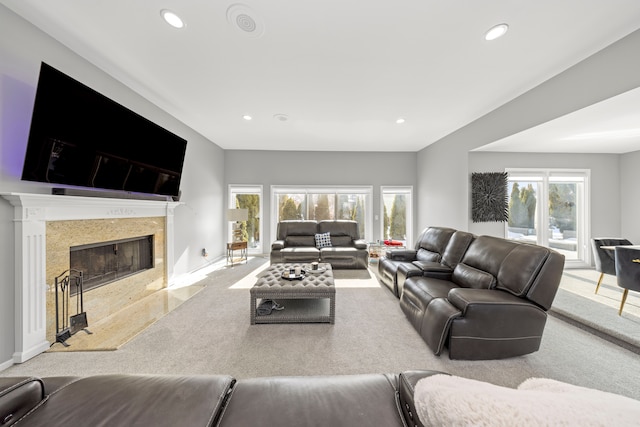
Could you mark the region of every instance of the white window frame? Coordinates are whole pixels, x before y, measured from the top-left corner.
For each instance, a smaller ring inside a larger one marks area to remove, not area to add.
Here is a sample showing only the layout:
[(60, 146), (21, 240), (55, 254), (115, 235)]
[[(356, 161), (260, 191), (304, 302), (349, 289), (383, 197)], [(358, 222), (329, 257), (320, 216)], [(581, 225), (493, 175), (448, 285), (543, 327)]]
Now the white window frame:
[(373, 186), (342, 186), (320, 185), (303, 185), (299, 186), (291, 185), (284, 186), (276, 185), (271, 185), (271, 232), (272, 240), (274, 240), (277, 232), (278, 214), (278, 209), (277, 196), (280, 194), (302, 193), (307, 194), (319, 194), (323, 193), (332, 194), (361, 194), (366, 196), (365, 213), (365, 231), (366, 239), (370, 241), (373, 239), (372, 234), (373, 228), (372, 219), (373, 215), (372, 210), (372, 206)]
[[(259, 218), (260, 218), (259, 226), (260, 244), (254, 248), (248, 248), (248, 253), (255, 254), (262, 254), (264, 249), (265, 236), (264, 233), (264, 222), (263, 217), (264, 202), (263, 185), (248, 185), (228, 184), (228, 199), (227, 208), (235, 208), (235, 195), (240, 194), (259, 194), (260, 200)], [(232, 230), (231, 223), (227, 221), (227, 241), (231, 242)]]
[[(545, 207), (548, 200), (548, 190), (549, 182), (553, 183), (554, 178), (569, 177), (578, 177), (583, 178), (582, 192), (576, 195), (576, 212), (578, 224), (582, 224), (581, 230), (576, 230), (578, 234), (577, 239), (577, 260), (565, 260), (565, 268), (586, 268), (590, 266), (592, 256), (590, 246), (590, 212), (591, 208), (590, 199), (590, 169), (554, 168), (504, 168), (509, 175), (509, 180), (534, 181), (542, 182), (542, 190), (537, 200), (545, 201)], [(549, 224), (549, 214), (548, 209), (537, 209), (537, 221), (541, 224)], [(538, 237), (538, 244), (548, 247), (548, 233), (543, 231)], [(508, 223), (505, 222), (504, 231), (504, 237), (508, 238)]]
[(406, 248), (413, 248), (413, 239), (414, 235), (413, 230), (413, 186), (381, 186), (380, 191), (380, 210), (379, 215), (380, 221), (379, 230), (381, 241), (384, 237), (384, 194), (408, 194), (406, 210), (407, 214), (406, 223)]

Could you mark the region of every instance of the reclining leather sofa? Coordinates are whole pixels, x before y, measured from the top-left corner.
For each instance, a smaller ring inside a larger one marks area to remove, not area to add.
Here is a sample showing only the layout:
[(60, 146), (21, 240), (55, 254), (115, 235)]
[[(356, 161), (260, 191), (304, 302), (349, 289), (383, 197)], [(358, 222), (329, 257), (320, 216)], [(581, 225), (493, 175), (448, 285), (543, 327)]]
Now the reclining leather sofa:
[(400, 299), (404, 283), (408, 277), (423, 275), (426, 269), (431, 277), (448, 278), (457, 264), (461, 260), (464, 253), (475, 236), (471, 233), (460, 231), (445, 227), (428, 227), (422, 231), (418, 238), (414, 249), (393, 249), (388, 251), (378, 264), (378, 271), (381, 281)]
[(23, 427), (42, 426), (50, 427), (87, 426), (175, 426), (266, 427), (321, 426), (383, 426), (387, 427), (422, 426), (416, 414), (413, 396), (415, 386), (420, 379), (439, 373), (434, 371), (408, 371), (400, 374), (377, 374), (301, 377), (267, 377), (236, 380), (226, 375), (177, 376), (155, 375), (105, 375), (85, 377), (15, 378), (0, 378), (0, 425), (7, 427), (14, 425)]
[[(324, 220), (319, 222), (308, 220), (290, 220), (278, 222), (276, 239), (271, 246), (270, 259), (271, 263), (308, 263), (316, 261), (330, 263), (333, 269), (366, 269), (368, 265), (368, 252), (366, 240), (360, 239), (358, 222), (348, 220)], [(330, 246), (324, 246), (317, 243), (316, 235), (329, 233), (330, 239)]]
[(438, 356), (446, 345), (451, 359), (499, 359), (527, 354), (539, 350), (548, 310), (551, 306), (560, 282), (564, 265), (564, 256), (549, 248), (490, 236), (477, 236), (470, 243), (461, 260), (450, 272), (443, 276), (441, 270), (434, 274), (427, 268), (419, 275), (410, 276), (404, 282), (400, 302), (401, 308), (411, 323), (432, 350)]

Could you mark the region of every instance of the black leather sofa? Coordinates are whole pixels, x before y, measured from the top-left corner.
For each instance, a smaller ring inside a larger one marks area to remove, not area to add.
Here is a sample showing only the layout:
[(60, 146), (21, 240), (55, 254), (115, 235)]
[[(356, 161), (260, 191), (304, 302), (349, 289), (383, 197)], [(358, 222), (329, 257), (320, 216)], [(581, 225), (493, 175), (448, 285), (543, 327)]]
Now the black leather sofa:
[(434, 371), (410, 371), (399, 374), (375, 374), (307, 377), (267, 377), (236, 380), (228, 375), (188, 376), (138, 375), (107, 375), (84, 377), (18, 378), (0, 378), (0, 425), (7, 427), (14, 425), (27, 427), (38, 426), (54, 427), (83, 426), (171, 426), (270, 427), (327, 426), (331, 427), (376, 426), (394, 427), (422, 426), (416, 414), (413, 398), (414, 388), (420, 379), (438, 373)]
[[(368, 265), (368, 250), (366, 241), (360, 238), (358, 222), (348, 220), (337, 220), (333, 221), (327, 220), (317, 222), (309, 220), (290, 220), (278, 222), (276, 239), (271, 246), (270, 259), (271, 263), (308, 263), (316, 261), (330, 263), (333, 269), (366, 269)], [(316, 247), (316, 234), (330, 233), (330, 246)]]
[(460, 231), (445, 227), (427, 227), (419, 236), (415, 245), (415, 249), (390, 249), (378, 264), (378, 272), (382, 282), (400, 299), (404, 283), (408, 277), (424, 275), (427, 270), (431, 277), (440, 277), (447, 278), (461, 259), (469, 245), (475, 236), (471, 233)]
[[(543, 247), (490, 236), (478, 236), (445, 228), (431, 227), (421, 233), (414, 256), (406, 251), (390, 251), (379, 262), (380, 279), (400, 298), (400, 306), (410, 322), (435, 354), (439, 355), (446, 345), (451, 359), (498, 359), (528, 354), (539, 349), (547, 316), (560, 282), (564, 265), (564, 256), (553, 250)], [(421, 252), (423, 260), (418, 259)]]

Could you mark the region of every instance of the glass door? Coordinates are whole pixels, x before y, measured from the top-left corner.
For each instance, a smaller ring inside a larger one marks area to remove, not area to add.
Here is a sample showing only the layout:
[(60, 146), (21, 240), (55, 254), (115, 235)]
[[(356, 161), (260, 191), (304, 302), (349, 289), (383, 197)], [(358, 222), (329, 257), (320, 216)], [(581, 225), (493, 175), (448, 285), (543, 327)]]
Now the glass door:
[(412, 247), (412, 239), (413, 235), (412, 226), (412, 187), (388, 187), (386, 186), (381, 188), (382, 210), (382, 224), (381, 236), (383, 240), (392, 240), (401, 242), (404, 247)]
[(589, 210), (588, 195), (589, 172), (584, 170), (515, 170), (507, 170), (509, 177), (509, 217), (506, 229), (506, 238), (538, 244), (551, 248), (565, 255), (566, 264), (577, 267), (590, 264), (590, 253), (588, 248), (589, 224), (587, 219)]
[[(262, 240), (262, 225), (261, 221), (262, 213), (262, 186), (251, 186), (229, 185), (229, 208), (240, 208), (248, 210), (248, 220), (241, 223), (241, 228), (243, 236), (243, 240), (247, 241), (248, 254), (259, 254), (263, 253)], [(229, 228), (228, 234), (231, 235), (231, 229)]]

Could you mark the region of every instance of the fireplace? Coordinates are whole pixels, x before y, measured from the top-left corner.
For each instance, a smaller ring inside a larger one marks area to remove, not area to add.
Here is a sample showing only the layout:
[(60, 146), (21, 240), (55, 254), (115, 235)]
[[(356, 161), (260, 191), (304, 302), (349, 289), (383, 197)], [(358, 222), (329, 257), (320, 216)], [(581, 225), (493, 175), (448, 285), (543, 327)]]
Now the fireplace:
[(55, 340), (55, 294), (54, 279), (70, 267), (70, 247), (89, 245), (97, 241), (108, 242), (142, 236), (152, 236), (153, 267), (100, 287), (94, 288), (85, 293), (85, 311), (90, 314), (90, 325), (146, 295), (171, 284), (173, 276), (174, 209), (179, 206), (179, 202), (37, 194), (11, 193), (1, 193), (2, 198), (6, 199), (14, 208), (15, 250), (15, 348), (13, 358), (14, 363), (21, 363), (48, 349)]
[[(83, 284), (84, 291), (99, 287), (152, 268), (154, 264), (153, 253), (153, 235), (144, 236), (70, 247), (70, 267), (75, 270), (82, 271), (84, 279)], [(71, 296), (75, 294), (77, 288), (71, 288)]]

